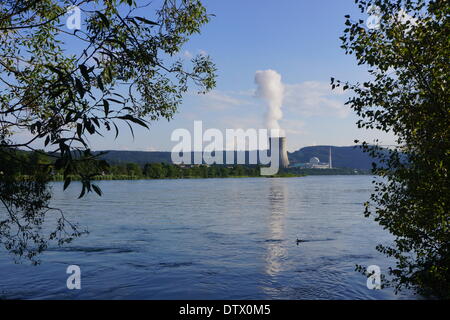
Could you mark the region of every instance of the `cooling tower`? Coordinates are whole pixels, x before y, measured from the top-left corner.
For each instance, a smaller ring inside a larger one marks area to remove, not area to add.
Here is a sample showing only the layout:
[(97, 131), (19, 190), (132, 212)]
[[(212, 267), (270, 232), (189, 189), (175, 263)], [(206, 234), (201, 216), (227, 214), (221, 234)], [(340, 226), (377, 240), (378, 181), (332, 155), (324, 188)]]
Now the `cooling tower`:
[(279, 152), (279, 164), (280, 168), (286, 168), (289, 166), (289, 162), (287, 154), (286, 145), (286, 137), (272, 137), (268, 140), (270, 141), (270, 146), (272, 146), (272, 141), (276, 139), (278, 140)]

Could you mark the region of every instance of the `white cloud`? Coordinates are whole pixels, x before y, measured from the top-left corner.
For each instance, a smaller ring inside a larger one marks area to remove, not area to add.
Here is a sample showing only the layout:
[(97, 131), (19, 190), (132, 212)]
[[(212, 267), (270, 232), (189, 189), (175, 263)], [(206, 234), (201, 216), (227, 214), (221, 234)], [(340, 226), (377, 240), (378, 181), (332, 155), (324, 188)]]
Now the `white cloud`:
[(343, 95), (343, 90), (332, 90), (328, 83), (316, 81), (306, 81), (298, 84), (289, 84), (285, 85), (286, 90), (284, 102), (284, 106), (291, 112), (304, 116), (336, 116), (340, 118), (345, 118), (350, 112), (349, 108), (344, 105), (342, 99), (337, 99), (337, 97)]
[(229, 109), (230, 107), (234, 107), (243, 105), (247, 105), (250, 103), (245, 100), (237, 98), (231, 95), (217, 90), (214, 90), (204, 94), (197, 95), (200, 99), (200, 105), (199, 105), (202, 109), (211, 110), (221, 111)]
[(296, 120), (285, 120), (287, 119), (283, 120), (281, 125), (288, 135), (305, 135), (307, 132), (304, 127), (305, 127), (305, 123), (304, 121)]
[(256, 89), (248, 89), (246, 90), (232, 91), (228, 91), (226, 92), (230, 95), (238, 96), (246, 98), (255, 98), (256, 96)]
[(243, 117), (228, 116), (221, 118), (221, 122), (220, 120), (221, 125), (225, 128), (232, 129), (244, 129), (244, 130), (252, 128), (257, 129), (264, 128), (263, 123), (263, 118), (251, 117)]

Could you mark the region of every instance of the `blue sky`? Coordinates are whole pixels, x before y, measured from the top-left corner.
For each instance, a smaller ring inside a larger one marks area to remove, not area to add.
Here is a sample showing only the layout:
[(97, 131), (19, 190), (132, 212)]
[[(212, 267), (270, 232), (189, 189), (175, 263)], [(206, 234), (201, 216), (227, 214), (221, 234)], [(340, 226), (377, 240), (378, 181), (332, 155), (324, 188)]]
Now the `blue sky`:
[(134, 140), (125, 126), (116, 141), (113, 134), (90, 139), (93, 150), (171, 150), (176, 143), (170, 141), (171, 132), (179, 127), (193, 130), (193, 120), (202, 120), (204, 128), (217, 128), (221, 130), (228, 128), (263, 128), (266, 108), (263, 102), (254, 96), (255, 88), (254, 75), (257, 70), (273, 69), (279, 73), (286, 88), (282, 110), (284, 115), (279, 125), (286, 131), (288, 150), (293, 151), (308, 145), (353, 145), (355, 139), (371, 141), (377, 137), (385, 144), (394, 144), (394, 135), (374, 131), (370, 132), (356, 128), (357, 118), (348, 106), (343, 106), (347, 96), (339, 92), (332, 92), (329, 85), (330, 77), (353, 81), (364, 80), (367, 76), (365, 68), (357, 65), (354, 57), (345, 55), (340, 42), (346, 14), (367, 18), (366, 14), (361, 15), (353, 0), (279, 0), (203, 0), (208, 12), (215, 15), (209, 24), (204, 27), (201, 34), (193, 36), (180, 54), (187, 59), (192, 55), (204, 52), (210, 55), (218, 68), (217, 87), (207, 95), (197, 95), (195, 88), (185, 96), (184, 101), (174, 119), (169, 122), (162, 120), (152, 123), (150, 129), (136, 128)]

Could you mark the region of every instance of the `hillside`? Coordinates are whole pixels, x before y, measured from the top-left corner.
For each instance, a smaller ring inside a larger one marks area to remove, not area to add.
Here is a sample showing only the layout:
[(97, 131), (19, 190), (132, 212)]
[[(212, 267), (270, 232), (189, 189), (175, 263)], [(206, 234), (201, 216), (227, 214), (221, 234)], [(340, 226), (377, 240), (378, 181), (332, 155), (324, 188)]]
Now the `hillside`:
[(92, 152), (95, 154), (106, 152), (106, 154), (101, 155), (100, 158), (107, 161), (111, 164), (130, 163), (136, 163), (142, 165), (149, 163), (171, 163), (171, 153), (162, 151), (132, 151), (110, 150), (102, 151)]
[[(108, 152), (99, 158), (106, 160), (112, 164), (117, 164), (131, 162), (140, 164), (161, 162), (168, 163), (172, 163), (170, 152), (156, 151), (126, 151), (110, 150), (101, 152)], [(342, 168), (367, 169), (371, 169), (371, 165), (373, 160), (369, 155), (365, 153), (358, 147), (349, 146), (347, 147), (341, 147), (331, 146), (333, 167)], [(323, 162), (328, 162), (329, 146), (311, 146), (309, 147), (305, 147), (292, 153), (288, 153), (289, 161), (292, 163), (303, 163), (308, 162), (313, 157), (318, 157)]]
[[(367, 169), (371, 169), (373, 160), (368, 154), (363, 152), (359, 146), (349, 146), (341, 147), (331, 146), (332, 162), (333, 167), (342, 168)], [(289, 159), (291, 163), (303, 163), (308, 162), (313, 157), (317, 157), (322, 162), (328, 162), (330, 146), (309, 146), (288, 154)]]

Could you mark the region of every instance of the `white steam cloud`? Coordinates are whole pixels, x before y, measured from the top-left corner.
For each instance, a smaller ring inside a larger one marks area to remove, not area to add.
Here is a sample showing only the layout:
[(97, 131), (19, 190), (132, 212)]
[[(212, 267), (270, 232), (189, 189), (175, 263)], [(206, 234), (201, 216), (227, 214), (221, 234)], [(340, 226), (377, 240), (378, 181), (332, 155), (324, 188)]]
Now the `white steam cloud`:
[[(266, 123), (267, 129), (275, 129), (279, 130), (280, 126), (278, 121), (281, 120), (283, 115), (281, 110), (283, 99), (284, 91), (284, 87), (281, 81), (281, 76), (278, 72), (268, 69), (270, 70), (256, 71), (255, 78), (255, 83), (257, 84), (257, 88), (256, 95), (264, 100), (267, 104), (268, 109), (266, 115)], [(284, 136), (284, 132), (280, 131), (280, 136)]]

